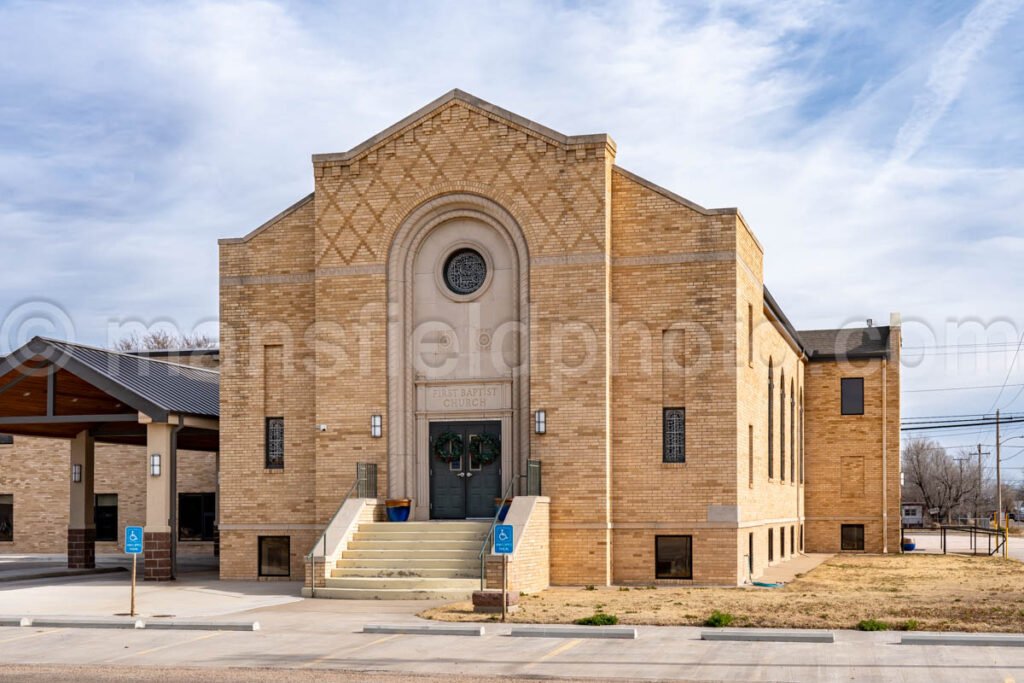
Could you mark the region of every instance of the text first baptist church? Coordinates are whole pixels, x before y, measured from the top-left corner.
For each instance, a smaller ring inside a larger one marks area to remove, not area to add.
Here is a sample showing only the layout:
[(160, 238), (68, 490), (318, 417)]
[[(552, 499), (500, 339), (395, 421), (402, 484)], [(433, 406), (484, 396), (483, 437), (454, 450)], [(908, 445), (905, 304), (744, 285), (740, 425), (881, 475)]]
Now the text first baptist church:
[[(366, 591), (452, 590), (479, 582), (479, 550), (503, 495), (514, 495), (506, 517), (517, 533), (509, 568), (511, 587), (530, 592), (550, 584), (683, 583), (736, 585), (801, 552), (884, 552), (898, 550), (900, 533), (899, 390), (899, 317), (888, 325), (798, 332), (762, 283), (764, 249), (737, 209), (706, 209), (615, 165), (616, 143), (606, 134), (566, 136), (456, 89), (346, 153), (313, 155), (314, 191), (245, 237), (220, 240), (219, 484), (217, 502), (221, 578), (303, 577), (318, 595), (367, 596)], [(386, 522), (385, 500), (409, 500), (409, 522)]]

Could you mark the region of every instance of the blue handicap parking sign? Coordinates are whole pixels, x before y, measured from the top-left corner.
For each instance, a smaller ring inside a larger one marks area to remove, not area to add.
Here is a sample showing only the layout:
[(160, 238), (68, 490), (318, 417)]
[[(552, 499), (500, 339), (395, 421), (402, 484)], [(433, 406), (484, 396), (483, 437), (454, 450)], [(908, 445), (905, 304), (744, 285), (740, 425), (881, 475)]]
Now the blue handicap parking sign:
[(513, 543), (514, 533), (512, 525), (496, 525), (494, 535), (494, 554), (511, 554), (513, 551)]
[(139, 526), (127, 526), (125, 532), (125, 552), (129, 554), (139, 554), (143, 553), (143, 527)]

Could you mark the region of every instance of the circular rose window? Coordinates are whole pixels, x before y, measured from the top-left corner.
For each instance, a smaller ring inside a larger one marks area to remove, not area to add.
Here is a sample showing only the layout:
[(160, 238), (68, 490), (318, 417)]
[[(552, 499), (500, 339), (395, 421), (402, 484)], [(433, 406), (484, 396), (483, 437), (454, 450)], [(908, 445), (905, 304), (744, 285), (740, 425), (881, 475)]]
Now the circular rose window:
[(444, 281), (448, 288), (456, 294), (463, 295), (471, 294), (481, 288), (485, 282), (487, 274), (487, 265), (482, 255), (474, 249), (465, 248), (457, 250), (450, 255), (446, 261), (443, 269)]

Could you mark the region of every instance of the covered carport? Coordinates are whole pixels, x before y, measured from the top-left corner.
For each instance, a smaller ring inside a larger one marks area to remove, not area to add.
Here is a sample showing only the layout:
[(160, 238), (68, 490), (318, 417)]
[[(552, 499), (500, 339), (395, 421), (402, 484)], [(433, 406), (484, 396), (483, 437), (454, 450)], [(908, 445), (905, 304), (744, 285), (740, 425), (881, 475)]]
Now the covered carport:
[(157, 581), (173, 579), (176, 572), (176, 474), (178, 449), (217, 453), (219, 441), (219, 372), (68, 342), (36, 337), (0, 361), (0, 433), (70, 440), (70, 503), (67, 548), (68, 568), (93, 568), (95, 564), (94, 481), (95, 443), (109, 443), (144, 447), (146, 463), (144, 579)]

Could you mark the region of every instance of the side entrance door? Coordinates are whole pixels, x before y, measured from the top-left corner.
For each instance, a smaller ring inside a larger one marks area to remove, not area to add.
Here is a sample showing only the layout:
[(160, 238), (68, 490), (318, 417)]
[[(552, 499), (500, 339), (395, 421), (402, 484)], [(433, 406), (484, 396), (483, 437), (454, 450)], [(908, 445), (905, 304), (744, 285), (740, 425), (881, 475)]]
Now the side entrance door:
[(491, 518), (495, 512), (494, 499), (501, 495), (501, 421), (479, 421), (475, 422), (430, 422), (430, 471), (431, 519)]

